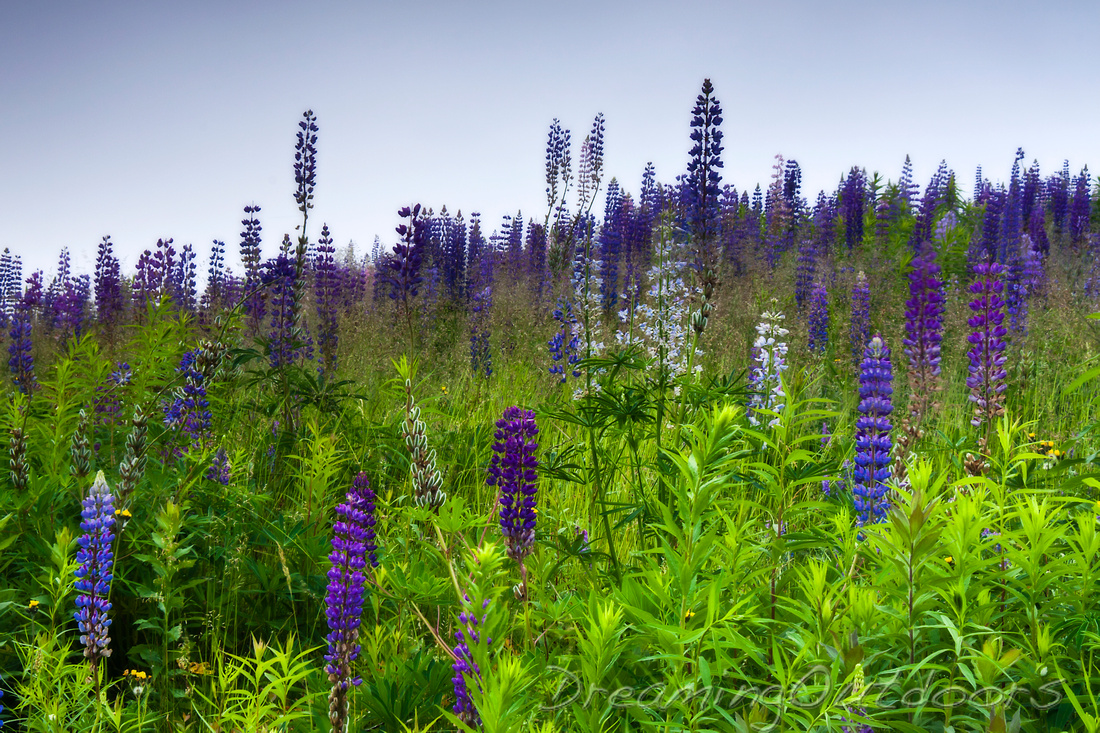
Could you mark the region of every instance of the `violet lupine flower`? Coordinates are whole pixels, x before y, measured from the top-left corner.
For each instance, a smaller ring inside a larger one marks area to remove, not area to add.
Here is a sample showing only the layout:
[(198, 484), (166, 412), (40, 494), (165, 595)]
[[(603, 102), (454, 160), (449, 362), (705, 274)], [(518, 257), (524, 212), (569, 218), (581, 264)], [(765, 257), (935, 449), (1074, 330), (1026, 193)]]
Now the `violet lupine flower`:
[(870, 291), (868, 282), (864, 273), (860, 271), (857, 275), (851, 294), (851, 309), (849, 333), (850, 343), (853, 362), (858, 362), (864, 347), (870, 336)]
[(809, 311), (809, 339), (808, 344), (811, 352), (824, 353), (828, 343), (829, 314), (828, 309), (827, 291), (823, 283), (819, 282), (814, 285), (810, 296)]
[(81, 565), (74, 573), (76, 579), (75, 588), (81, 593), (77, 596), (74, 617), (78, 624), (81, 643), (85, 645), (84, 656), (88, 658), (94, 671), (99, 659), (110, 656), (108, 628), (111, 624), (108, 614), (112, 605), (108, 600), (112, 576), (113, 554), (112, 547), (115, 519), (114, 500), (102, 471), (100, 470), (83, 502), (81, 529), (85, 534), (80, 538), (77, 559)]
[(257, 216), (261, 209), (258, 205), (244, 206), (244, 212), (248, 217), (241, 222), (245, 229), (241, 233), (241, 242), (239, 247), (240, 257), (244, 270), (244, 288), (247, 298), (244, 303), (244, 310), (248, 317), (249, 330), (253, 336), (258, 336), (265, 314), (265, 306), (260, 287), (262, 282), (261, 261), (261, 237), (262, 227)]
[(858, 409), (861, 415), (856, 422), (856, 452), (852, 486), (854, 506), (859, 515), (858, 524), (863, 525), (883, 520), (889, 507), (886, 482), (891, 476), (891, 424), (889, 417), (892, 411), (892, 368), (889, 350), (877, 334), (868, 342), (861, 367)]
[(207, 479), (225, 486), (229, 484), (231, 477), (232, 465), (224, 448), (219, 448), (216, 453), (205, 475)]
[(816, 270), (817, 248), (816, 242), (811, 238), (806, 238), (799, 244), (795, 280), (795, 298), (797, 307), (800, 313), (804, 312), (808, 300), (814, 283)]
[(404, 207), (399, 210), (399, 217), (410, 220), (408, 224), (400, 224), (396, 229), (402, 239), (394, 248), (394, 252), (388, 264), (391, 270), (388, 279), (391, 285), (390, 299), (399, 300), (407, 307), (409, 298), (415, 298), (422, 280), (420, 273), (423, 255), (428, 239), (428, 230), (427, 223), (421, 215), (421, 205), (417, 204), (412, 207)]
[(702, 277), (705, 267), (714, 265), (710, 258), (711, 248), (715, 246), (720, 220), (719, 196), (721, 192), (722, 144), (723, 134), (720, 128), (722, 121), (721, 103), (714, 96), (714, 88), (709, 78), (705, 80), (692, 111), (691, 134), (692, 147), (689, 153), (690, 158), (685, 179), (686, 211), (686, 222), (691, 233), (695, 252), (694, 266)]
[[(2, 713), (4, 709), (3, 705), (1, 703), (0, 705), (0, 713)], [(1, 717), (0, 719), (0, 728), (4, 727), (3, 726), (3, 721)], [(0, 691), (0, 698), (1, 700), (3, 696), (3, 692), (1, 689)]]
[(334, 525), (333, 549), (329, 556), (331, 567), (327, 574), (329, 581), (326, 600), (326, 615), (330, 632), (327, 637), (326, 669), (332, 689), (329, 698), (329, 716), (333, 733), (344, 733), (347, 725), (349, 687), (361, 685), (361, 677), (352, 674), (352, 666), (359, 656), (360, 646), (357, 642), (363, 604), (364, 570), (368, 561), (377, 568), (375, 537), (374, 494), (365, 473), (358, 473), (344, 501), (336, 507), (337, 519)]
[[(760, 323), (756, 326), (757, 336), (753, 348), (753, 359), (756, 364), (750, 376), (753, 393), (749, 402), (748, 421), (755, 426), (760, 425), (759, 411), (764, 409), (778, 413), (783, 412), (785, 396), (781, 376), (786, 369), (785, 357), (788, 346), (782, 339), (790, 332), (778, 324), (786, 317), (780, 312), (765, 312)], [(781, 420), (780, 416), (775, 416), (767, 423), (770, 428), (780, 424)]]
[[(458, 614), (458, 619), (463, 628), (455, 631), (455, 635), (457, 643), (454, 649), (455, 661), (452, 666), (454, 674), (452, 679), (455, 703), (451, 710), (465, 723), (475, 728), (480, 726), (480, 718), (470, 694), (467, 680), (472, 679), (480, 686), (480, 668), (474, 660), (469, 646), (479, 641), (479, 627), (483, 626), (486, 616), (479, 620), (475, 614), (469, 611), (463, 611)], [(489, 600), (485, 599), (483, 609), (488, 607)], [(491, 639), (487, 638), (486, 642), (491, 643)], [(467, 597), (465, 603), (470, 604)]]
[(549, 373), (560, 375), (559, 383), (564, 384), (567, 380), (567, 373), (566, 364), (574, 378), (579, 378), (582, 373), (576, 365), (581, 361), (580, 352), (580, 338), (578, 332), (577, 320), (573, 312), (571, 301), (559, 297), (555, 310), (551, 313), (554, 319), (560, 326), (548, 344), (551, 359), (554, 363), (549, 368)]
[(906, 305), (906, 335), (903, 341), (910, 365), (911, 413), (918, 420), (926, 412), (932, 396), (938, 388), (941, 355), (942, 325), (944, 310), (943, 284), (939, 277), (940, 267), (937, 263), (935, 250), (926, 244), (925, 251), (912, 262), (912, 270), (909, 275), (911, 296)]
[(502, 417), (496, 424), (495, 442), (492, 447), (494, 452), (489, 470), (488, 485), (498, 487), (500, 491), (500, 521), (508, 555), (520, 564), (533, 548), (536, 519), (536, 470), (538, 463), (536, 456), (538, 429), (533, 411), (514, 406), (505, 409)]
[(858, 167), (853, 167), (842, 186), (840, 200), (845, 227), (845, 240), (850, 253), (854, 246), (862, 243), (864, 234), (864, 214), (867, 198), (866, 173)]
[(325, 223), (318, 242), (314, 267), (314, 297), (318, 322), (318, 337), (320, 356), (319, 372), (323, 375), (334, 376), (337, 366), (338, 325), (337, 310), (337, 301), (340, 284), (340, 275), (335, 262), (333, 240)]
[(1086, 241), (1089, 235), (1091, 206), (1090, 197), (1090, 186), (1091, 180), (1086, 165), (1079, 175), (1074, 180), (1074, 192), (1069, 211), (1069, 231), (1073, 244), (1078, 245)]
[(30, 395), (37, 386), (37, 381), (34, 372), (34, 366), (32, 334), (32, 320), (35, 309), (41, 305), (43, 292), (41, 271), (35, 271), (27, 281), (27, 287), (16, 305), (11, 322), (9, 352), (9, 366), (14, 382), (23, 394)]
[(120, 262), (113, 252), (113, 244), (109, 236), (104, 236), (99, 247), (95, 271), (94, 282), (96, 316), (99, 323), (109, 328), (115, 325), (123, 310), (124, 304), (121, 288), (121, 277)]
[(209, 406), (204, 376), (197, 366), (196, 362), (200, 355), (200, 349), (195, 349), (184, 354), (176, 371), (185, 378), (183, 386), (176, 389), (172, 402), (165, 401), (163, 406), (164, 414), (164, 424), (167, 428), (180, 431), (181, 435), (189, 440), (189, 448), (176, 450), (176, 456), (186, 453), (192, 447), (200, 445), (210, 437), (211, 431), (212, 415)]
[(271, 312), (268, 354), (271, 367), (278, 370), (294, 362), (298, 356), (295, 331), (296, 319), (296, 268), (294, 260), (284, 251), (276, 258), (265, 263), (263, 283), (271, 292)]
[(492, 306), (492, 286), (488, 285), (473, 294), (470, 321), (470, 335), (471, 365), (474, 375), (484, 374), (486, 379), (490, 378), (493, 372), (490, 339), (490, 326), (489, 319)]
[(972, 346), (968, 354), (970, 361), (967, 385), (971, 392), (968, 400), (976, 405), (971, 424), (978, 427), (1002, 414), (1007, 373), (1004, 367), (1006, 362), (1004, 337), (1008, 334), (1003, 325), (1005, 314), (1005, 303), (1001, 296), (1004, 287), (1000, 277), (1005, 269), (999, 262), (976, 264), (974, 271), (977, 279), (970, 286), (970, 292), (977, 296), (969, 305), (974, 314), (967, 321), (974, 330), (967, 339)]
[(299, 124), (295, 149), (295, 161), (294, 168), (296, 189), (295, 200), (299, 209), (303, 214), (302, 238), (305, 238), (305, 223), (308, 218), (308, 211), (313, 208), (313, 203), (316, 174), (316, 148), (318, 128), (316, 124), (316, 117), (311, 110), (307, 110)]

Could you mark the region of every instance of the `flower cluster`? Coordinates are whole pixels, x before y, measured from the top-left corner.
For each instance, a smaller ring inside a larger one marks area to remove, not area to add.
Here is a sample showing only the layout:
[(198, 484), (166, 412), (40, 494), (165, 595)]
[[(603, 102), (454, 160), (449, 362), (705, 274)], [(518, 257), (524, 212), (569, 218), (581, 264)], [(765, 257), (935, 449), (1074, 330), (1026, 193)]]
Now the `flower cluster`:
[(920, 256), (913, 260), (910, 276), (910, 298), (906, 304), (906, 335), (903, 342), (910, 367), (909, 371), (911, 392), (910, 409), (914, 418), (918, 420), (925, 414), (938, 387), (940, 368), (944, 304), (943, 284), (938, 276), (940, 268), (936, 261), (935, 251), (929, 246)]
[(877, 334), (868, 343), (861, 366), (858, 410), (860, 415), (856, 422), (856, 452), (852, 486), (854, 504), (859, 516), (859, 523), (863, 525), (880, 521), (885, 518), (888, 507), (886, 482), (891, 476), (891, 425), (889, 417), (892, 411), (892, 368), (889, 349)]
[(83, 503), (81, 528), (85, 534), (80, 538), (77, 559), (81, 566), (75, 571), (76, 582), (75, 587), (79, 594), (76, 600), (77, 610), (74, 615), (81, 635), (80, 640), (85, 646), (84, 656), (90, 660), (94, 668), (99, 659), (110, 656), (108, 628), (111, 624), (108, 614), (112, 606), (108, 599), (112, 578), (114, 526), (115, 520), (114, 500), (102, 471), (97, 475)]
[(808, 345), (811, 352), (824, 353), (828, 343), (828, 337), (829, 319), (827, 290), (822, 282), (817, 282), (812, 289), (810, 296), (808, 322), (809, 320), (809, 334)]
[(564, 384), (567, 380), (567, 373), (566, 364), (574, 378), (579, 378), (582, 373), (576, 366), (581, 360), (579, 353), (580, 344), (579, 329), (576, 317), (573, 312), (572, 305), (568, 300), (559, 298), (552, 314), (553, 319), (559, 324), (559, 328), (548, 344), (551, 359), (554, 363), (549, 368), (549, 373), (560, 375), (559, 383)]
[[(268, 354), (271, 367), (277, 370), (289, 365), (298, 358), (300, 351), (296, 330), (297, 316), (297, 284), (298, 276), (295, 261), (285, 250), (275, 258), (265, 263), (262, 281), (271, 294), (270, 332), (268, 344)], [(289, 245), (288, 237), (283, 245)]]
[(533, 548), (536, 522), (536, 469), (539, 463), (536, 457), (538, 429), (533, 411), (514, 406), (506, 409), (496, 424), (495, 442), (492, 447), (494, 452), (489, 469), (488, 485), (498, 487), (500, 492), (500, 523), (509, 557), (521, 564)]
[(490, 341), (490, 316), (492, 305), (492, 286), (491, 283), (473, 294), (470, 321), (470, 337), (471, 367), (475, 375), (484, 374), (485, 378), (489, 378), (492, 374), (492, 355)]
[(205, 475), (207, 479), (220, 484), (227, 487), (231, 479), (232, 465), (224, 448), (219, 448), (216, 453)]
[(360, 646), (357, 642), (363, 603), (364, 570), (368, 561), (377, 568), (375, 536), (374, 495), (365, 473), (359, 473), (355, 478), (345, 501), (336, 507), (338, 517), (334, 527), (326, 601), (326, 615), (330, 632), (327, 637), (326, 669), (332, 688), (329, 699), (329, 716), (333, 733), (343, 733), (346, 729), (348, 709), (347, 694), (349, 687), (361, 685), (361, 677), (352, 674), (352, 665), (359, 656)]
[(1003, 413), (1003, 394), (1006, 388), (1005, 351), (1007, 330), (1003, 325), (1005, 317), (1005, 303), (1001, 296), (1004, 286), (1000, 277), (1005, 269), (1000, 263), (978, 263), (974, 269), (977, 278), (970, 286), (970, 292), (977, 297), (968, 304), (974, 313), (967, 321), (974, 330), (967, 338), (972, 347), (968, 353), (970, 361), (967, 386), (971, 391), (969, 401), (974, 403), (974, 415), (970, 423), (978, 428), (984, 422), (990, 422)]
[[(750, 377), (752, 389), (748, 417), (750, 423), (755, 426), (760, 424), (760, 410), (766, 410), (778, 413), (783, 411), (785, 395), (782, 380), (782, 372), (787, 369), (785, 358), (788, 348), (784, 339), (790, 331), (778, 325), (786, 318), (781, 312), (765, 312), (760, 323), (756, 326), (757, 336), (753, 346), (753, 360), (755, 364)], [(768, 422), (768, 427), (774, 427), (780, 424), (781, 418), (777, 415)]]
[(338, 325), (337, 310), (337, 299), (340, 288), (340, 273), (337, 269), (332, 237), (326, 223), (318, 241), (314, 263), (314, 296), (318, 325), (317, 331), (320, 355), (319, 371), (324, 375), (334, 376), (337, 366)]
[(436, 466), (436, 453), (434, 449), (428, 449), (425, 423), (420, 420), (420, 408), (414, 402), (411, 380), (405, 379), (406, 399), (406, 421), (401, 425), (406, 446), (410, 452), (411, 474), (416, 505), (438, 508), (446, 501), (446, 495), (442, 490), (442, 477)]
[[(185, 378), (183, 386), (176, 389), (173, 401), (164, 403), (164, 427), (178, 431), (189, 440), (190, 446), (199, 445), (210, 436), (212, 417), (207, 396), (205, 378), (199, 367), (198, 360), (201, 350), (195, 349), (185, 353), (176, 372)], [(177, 456), (186, 453), (189, 449), (177, 449)]]
[[(647, 301), (639, 302), (633, 310), (620, 312), (620, 319), (628, 329), (618, 331), (617, 338), (623, 345), (642, 344), (649, 358), (655, 361), (660, 378), (670, 380), (687, 373), (689, 358), (690, 315), (689, 310), (690, 301), (700, 295), (699, 289), (688, 285), (684, 278), (685, 264), (681, 258), (681, 249), (674, 241), (669, 227), (663, 225), (654, 252), (654, 263), (647, 274), (650, 284)], [(694, 356), (702, 356), (702, 351), (697, 349)], [(641, 336), (634, 336), (635, 328)]]
[[(480, 727), (480, 718), (469, 692), (468, 680), (472, 679), (480, 685), (480, 668), (474, 660), (469, 646), (479, 641), (479, 627), (483, 626), (487, 614), (480, 620), (472, 611), (466, 610), (458, 614), (458, 619), (463, 628), (455, 631), (455, 635), (457, 643), (454, 649), (455, 660), (452, 666), (454, 674), (452, 679), (455, 701), (452, 710), (463, 722), (472, 727)], [(483, 610), (488, 607), (489, 602), (487, 598), (483, 605)], [(487, 637), (486, 642), (491, 643), (492, 639)], [(465, 598), (466, 604), (469, 605), (469, 599)]]

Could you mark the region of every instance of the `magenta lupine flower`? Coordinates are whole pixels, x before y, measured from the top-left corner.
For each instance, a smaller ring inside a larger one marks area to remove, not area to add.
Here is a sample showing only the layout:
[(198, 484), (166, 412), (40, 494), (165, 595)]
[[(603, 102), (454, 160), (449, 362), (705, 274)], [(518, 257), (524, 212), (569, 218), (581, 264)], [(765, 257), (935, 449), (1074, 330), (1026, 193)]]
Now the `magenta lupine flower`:
[(911, 296), (906, 305), (906, 335), (903, 341), (910, 365), (911, 411), (914, 417), (919, 419), (926, 411), (932, 396), (937, 388), (940, 371), (942, 330), (944, 307), (943, 283), (939, 278), (940, 267), (936, 262), (936, 252), (927, 245), (925, 251), (912, 262), (913, 271), (909, 274)]
[(863, 525), (883, 520), (889, 507), (886, 482), (891, 476), (891, 423), (889, 417), (892, 411), (892, 368), (889, 349), (877, 334), (868, 342), (861, 367), (858, 410), (861, 414), (856, 423), (856, 452), (852, 486), (854, 505), (859, 515), (859, 524)]
[(971, 392), (968, 400), (976, 405), (971, 424), (978, 427), (1003, 413), (1003, 404), (1007, 373), (1004, 367), (1006, 362), (1004, 337), (1008, 334), (1003, 324), (1005, 317), (1005, 302), (1001, 296), (1004, 285), (1000, 278), (1005, 268), (999, 263), (978, 263), (973, 269), (977, 278), (970, 286), (970, 292), (977, 296), (969, 305), (974, 314), (967, 321), (974, 330), (967, 339), (972, 346), (968, 354), (970, 361), (967, 385)]
[(346, 729), (348, 709), (347, 694), (350, 687), (361, 684), (361, 677), (352, 674), (352, 665), (358, 658), (360, 646), (357, 642), (363, 603), (364, 570), (368, 561), (377, 567), (375, 537), (374, 496), (365, 473), (358, 473), (344, 501), (336, 507), (337, 517), (334, 527), (333, 549), (329, 556), (331, 567), (327, 575), (329, 581), (326, 600), (326, 615), (330, 632), (327, 637), (328, 651), (325, 656), (326, 668), (332, 688), (329, 698), (329, 717), (334, 733), (343, 733)]
[(115, 522), (114, 499), (101, 470), (83, 501), (81, 528), (85, 534), (80, 538), (77, 559), (81, 565), (74, 573), (76, 579), (75, 588), (81, 593), (77, 596), (75, 617), (81, 634), (80, 641), (85, 645), (84, 656), (89, 659), (94, 669), (100, 659), (110, 656), (108, 629), (111, 624), (108, 614), (112, 606), (108, 599), (112, 578), (114, 526)]
[(536, 469), (539, 463), (536, 457), (538, 429), (533, 411), (514, 406), (506, 409), (498, 422), (493, 446), (494, 454), (489, 470), (488, 484), (500, 488), (500, 521), (509, 557), (522, 564), (524, 558), (531, 552), (534, 542), (536, 518)]

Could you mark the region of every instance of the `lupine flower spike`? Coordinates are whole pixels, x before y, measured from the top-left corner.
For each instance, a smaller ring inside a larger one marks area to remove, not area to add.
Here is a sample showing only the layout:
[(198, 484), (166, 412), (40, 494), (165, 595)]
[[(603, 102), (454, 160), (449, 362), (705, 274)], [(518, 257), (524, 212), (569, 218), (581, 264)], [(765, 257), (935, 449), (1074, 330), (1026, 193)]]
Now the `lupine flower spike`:
[(345, 733), (348, 723), (348, 689), (361, 683), (361, 677), (352, 674), (352, 666), (359, 656), (360, 646), (357, 642), (363, 603), (364, 570), (368, 561), (372, 567), (377, 567), (375, 536), (374, 496), (365, 473), (359, 473), (355, 478), (344, 503), (338, 505), (330, 556), (331, 568), (327, 575), (329, 581), (326, 600), (326, 615), (330, 632), (327, 637), (326, 669), (332, 687), (329, 698), (329, 717), (333, 733)]
[(886, 482), (890, 477), (891, 425), (889, 417), (892, 411), (892, 368), (889, 350), (880, 336), (875, 335), (866, 346), (860, 374), (860, 400), (858, 408), (860, 415), (856, 423), (856, 454), (853, 475), (853, 497), (860, 524), (865, 525), (883, 520), (888, 510), (887, 487)]
[[(455, 632), (457, 644), (454, 649), (455, 661), (452, 666), (454, 675), (452, 679), (455, 701), (452, 711), (465, 723), (473, 727), (480, 727), (481, 721), (468, 689), (468, 678), (480, 685), (480, 670), (472, 655), (469, 646), (479, 641), (479, 627), (484, 625), (485, 617), (479, 620), (471, 610), (460, 612), (458, 618), (463, 627)], [(487, 608), (489, 602), (486, 598), (482, 608)], [(468, 597), (465, 602), (468, 608), (469, 602)], [(486, 639), (487, 643), (491, 643), (492, 639)]]
[(411, 472), (415, 501), (420, 506), (428, 506), (436, 510), (446, 501), (446, 494), (441, 490), (442, 482), (441, 474), (436, 466), (436, 453), (434, 449), (428, 450), (425, 424), (420, 420), (420, 408), (414, 403), (411, 380), (406, 379), (405, 386), (407, 398), (406, 407), (406, 419), (402, 427), (405, 442), (410, 454)]
[(98, 677), (95, 672), (99, 660), (110, 655), (108, 629), (111, 623), (108, 613), (112, 607), (108, 599), (112, 578), (114, 526), (115, 522), (114, 500), (102, 471), (99, 471), (83, 503), (81, 528), (85, 534), (80, 538), (77, 559), (81, 565), (75, 572), (77, 592), (75, 617), (81, 635), (80, 640), (85, 647), (84, 654), (90, 661), (98, 690)]
[(526, 598), (526, 571), (523, 560), (533, 549), (535, 534), (537, 498), (536, 473), (538, 462), (536, 457), (538, 429), (533, 411), (514, 406), (506, 409), (501, 419), (497, 421), (496, 441), (492, 446), (494, 453), (489, 470), (488, 484), (499, 488), (499, 516), (508, 556), (520, 565), (522, 580), (521, 595)]
[[(779, 325), (785, 316), (778, 312), (765, 312), (756, 328), (758, 335), (753, 347), (753, 359), (756, 364), (750, 376), (753, 392), (749, 406), (748, 421), (755, 426), (760, 424), (759, 411), (764, 409), (780, 413), (783, 409), (785, 396), (781, 376), (786, 369), (785, 356), (787, 352), (787, 344), (783, 339), (790, 332)], [(776, 427), (781, 421), (777, 415), (769, 421), (768, 427)]]
[(967, 384), (971, 391), (969, 399), (975, 406), (971, 424), (977, 427), (987, 424), (1003, 413), (1007, 374), (1005, 368), (1006, 358), (1004, 353), (1007, 330), (1003, 325), (1005, 317), (1005, 303), (1001, 296), (1004, 286), (1000, 277), (1005, 269), (1000, 263), (978, 263), (973, 269), (977, 278), (970, 286), (970, 292), (977, 296), (969, 305), (974, 314), (967, 322), (974, 330), (967, 339), (972, 346), (968, 354), (970, 362)]

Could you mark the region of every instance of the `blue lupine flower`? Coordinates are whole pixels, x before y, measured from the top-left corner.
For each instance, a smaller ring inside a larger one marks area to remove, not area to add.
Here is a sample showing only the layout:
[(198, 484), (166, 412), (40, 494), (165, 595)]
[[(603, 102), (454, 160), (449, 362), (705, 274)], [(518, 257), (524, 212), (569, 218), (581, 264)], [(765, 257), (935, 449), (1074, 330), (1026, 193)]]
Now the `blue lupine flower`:
[(886, 481), (891, 477), (891, 425), (889, 417), (892, 411), (892, 369), (889, 350), (877, 334), (867, 345), (861, 366), (859, 411), (861, 415), (856, 422), (856, 451), (852, 490), (855, 507), (859, 515), (859, 523), (863, 525), (880, 521), (885, 518), (888, 506)]
[(329, 556), (331, 567), (327, 575), (329, 581), (326, 600), (326, 615), (330, 632), (327, 637), (326, 669), (332, 688), (330, 695), (329, 717), (335, 733), (346, 731), (348, 709), (347, 694), (350, 687), (361, 684), (361, 677), (352, 674), (352, 665), (358, 657), (361, 647), (357, 642), (363, 603), (364, 570), (368, 561), (377, 567), (375, 536), (374, 496), (365, 473), (358, 473), (344, 501), (336, 507), (337, 517), (334, 527), (333, 549)]
[(102, 471), (97, 475), (83, 503), (81, 528), (85, 534), (80, 538), (77, 559), (81, 566), (74, 573), (76, 579), (75, 587), (78, 592), (75, 616), (81, 634), (80, 641), (85, 645), (84, 656), (88, 658), (94, 668), (99, 659), (110, 656), (108, 629), (111, 623), (108, 613), (112, 607), (108, 599), (112, 578), (114, 526), (115, 522), (114, 500)]

